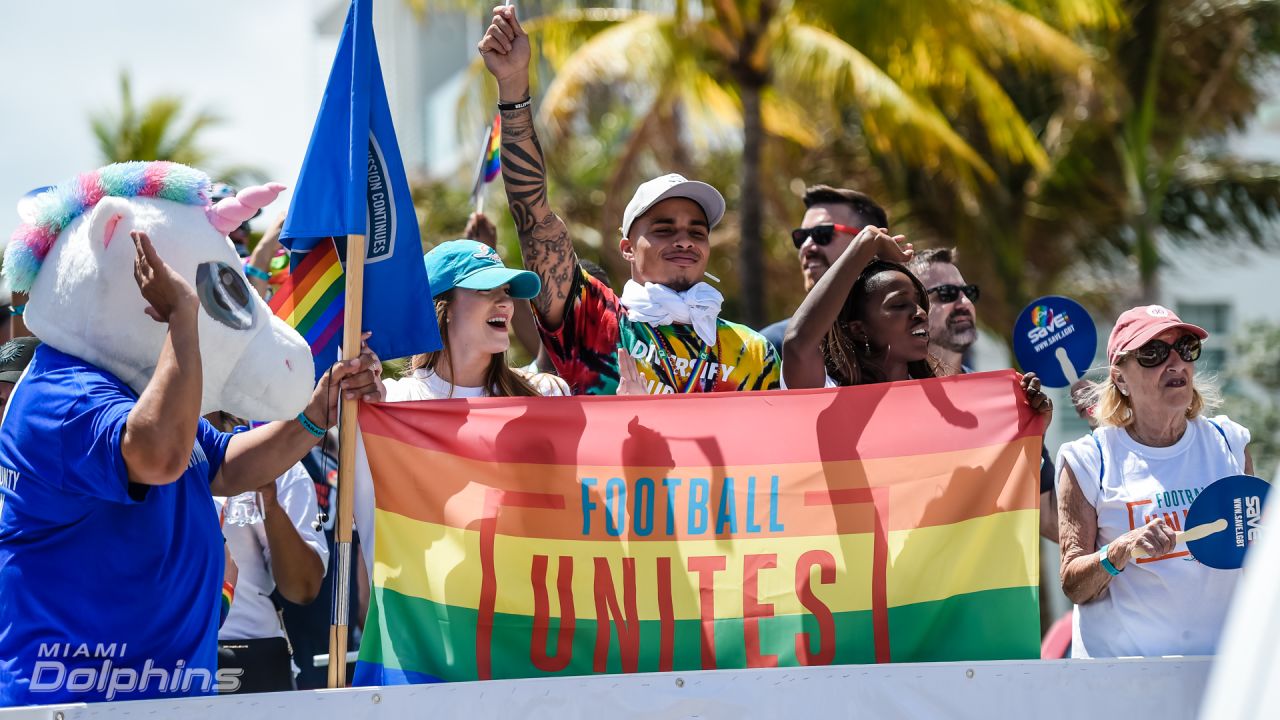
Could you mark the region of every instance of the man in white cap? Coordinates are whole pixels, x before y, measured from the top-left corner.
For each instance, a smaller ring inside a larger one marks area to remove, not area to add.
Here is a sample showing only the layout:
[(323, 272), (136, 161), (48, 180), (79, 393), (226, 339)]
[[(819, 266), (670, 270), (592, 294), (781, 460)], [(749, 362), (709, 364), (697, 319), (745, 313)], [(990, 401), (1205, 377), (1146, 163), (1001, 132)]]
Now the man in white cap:
[[(709, 232), (722, 219), (726, 203), (712, 186), (671, 173), (641, 184), (625, 210), (619, 248), (631, 266), (631, 276), (620, 298), (609, 288), (580, 269), (566, 224), (549, 208), (545, 162), (534, 130), (529, 93), (530, 41), (511, 6), (494, 8), (492, 22), (478, 48), (490, 73), (497, 79), (502, 127), (501, 161), (505, 188), (527, 268), (542, 277), (542, 291), (533, 301), (544, 344), (556, 368), (576, 394), (615, 394), (622, 376), (628, 377), (623, 391), (652, 394), (771, 389), (779, 386), (780, 362), (776, 351), (754, 330), (719, 318), (722, 295), (703, 281), (710, 251)], [(626, 360), (620, 368), (620, 348), (634, 358), (636, 372)]]

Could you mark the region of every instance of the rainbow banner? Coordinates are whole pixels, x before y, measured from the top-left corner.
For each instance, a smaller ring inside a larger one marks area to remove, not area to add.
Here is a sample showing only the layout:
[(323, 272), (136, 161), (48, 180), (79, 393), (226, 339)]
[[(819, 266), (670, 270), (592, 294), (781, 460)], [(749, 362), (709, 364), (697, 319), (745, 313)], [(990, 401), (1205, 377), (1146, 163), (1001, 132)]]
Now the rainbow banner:
[(1038, 658), (1038, 474), (1042, 421), (1028, 409), (1012, 370), (967, 376), (843, 389), (680, 396), (446, 400), (365, 406), (359, 415), (363, 441), (356, 483), (372, 482), (375, 545), (371, 600), (355, 684), (388, 684), (585, 674), (885, 662)]
[(343, 322), (345, 287), (344, 273), (333, 239), (326, 239), (317, 244), (286, 276), (284, 282), (272, 297), (269, 306), (273, 313), (294, 328), (309, 343), (318, 365), (325, 371), (337, 357), (318, 357), (341, 330)]

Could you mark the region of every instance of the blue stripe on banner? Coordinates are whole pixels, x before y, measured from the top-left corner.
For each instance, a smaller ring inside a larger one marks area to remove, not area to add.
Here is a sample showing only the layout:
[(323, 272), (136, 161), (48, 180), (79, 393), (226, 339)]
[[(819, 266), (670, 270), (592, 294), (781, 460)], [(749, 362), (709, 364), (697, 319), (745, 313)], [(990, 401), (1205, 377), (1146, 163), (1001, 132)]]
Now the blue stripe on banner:
[(386, 667), (380, 663), (358, 660), (356, 664), (352, 683), (352, 687), (363, 687), (416, 684), (431, 684), (443, 682), (440, 678), (422, 673), (396, 668)]

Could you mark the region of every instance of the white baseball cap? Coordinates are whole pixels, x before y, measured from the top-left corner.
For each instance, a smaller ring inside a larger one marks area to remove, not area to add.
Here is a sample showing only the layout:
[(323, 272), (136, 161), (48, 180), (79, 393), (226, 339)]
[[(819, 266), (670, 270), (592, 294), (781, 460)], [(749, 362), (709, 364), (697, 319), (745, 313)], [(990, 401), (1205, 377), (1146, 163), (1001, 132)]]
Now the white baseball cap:
[(697, 181), (691, 181), (678, 174), (672, 173), (647, 181), (639, 186), (625, 210), (621, 229), (624, 237), (629, 237), (630, 229), (634, 221), (658, 203), (669, 198), (686, 198), (692, 200), (702, 207), (710, 228), (714, 228), (723, 217), (726, 205), (720, 193), (711, 185)]

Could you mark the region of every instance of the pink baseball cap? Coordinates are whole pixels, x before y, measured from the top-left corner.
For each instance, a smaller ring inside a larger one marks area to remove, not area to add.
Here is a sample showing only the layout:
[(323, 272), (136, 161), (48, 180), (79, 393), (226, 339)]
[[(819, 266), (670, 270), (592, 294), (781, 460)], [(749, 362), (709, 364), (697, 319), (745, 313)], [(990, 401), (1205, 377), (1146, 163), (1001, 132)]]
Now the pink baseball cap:
[(1160, 305), (1137, 306), (1120, 315), (1109, 337), (1107, 348), (1108, 362), (1114, 365), (1121, 354), (1137, 349), (1168, 329), (1182, 329), (1202, 340), (1208, 337), (1208, 332), (1196, 325), (1184, 322), (1172, 311)]

